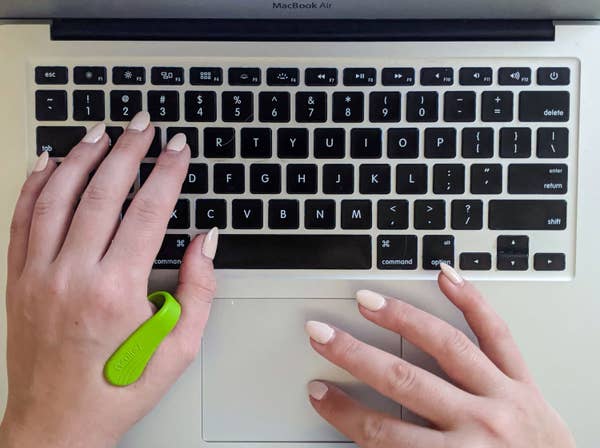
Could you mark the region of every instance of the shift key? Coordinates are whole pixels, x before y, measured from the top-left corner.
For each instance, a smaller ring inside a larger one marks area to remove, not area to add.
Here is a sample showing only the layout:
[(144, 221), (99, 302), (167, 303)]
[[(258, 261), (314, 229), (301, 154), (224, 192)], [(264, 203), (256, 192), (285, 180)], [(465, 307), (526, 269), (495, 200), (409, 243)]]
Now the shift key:
[(491, 200), (489, 203), (489, 210), (488, 218), (489, 228), (493, 230), (562, 230), (566, 229), (567, 219), (567, 202), (564, 200)]
[(565, 122), (569, 120), (569, 109), (570, 95), (568, 91), (524, 91), (519, 94), (519, 119), (523, 122)]

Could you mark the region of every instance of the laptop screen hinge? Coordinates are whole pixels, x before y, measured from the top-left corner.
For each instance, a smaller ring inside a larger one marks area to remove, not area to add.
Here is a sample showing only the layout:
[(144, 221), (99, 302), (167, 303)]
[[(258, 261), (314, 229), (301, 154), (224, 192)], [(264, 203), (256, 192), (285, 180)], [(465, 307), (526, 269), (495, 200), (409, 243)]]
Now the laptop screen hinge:
[(555, 29), (552, 20), (382, 20), (320, 19), (313, 20), (297, 19), (142, 19), (54, 19), (51, 25), (51, 36), (53, 40), (121, 40), (224, 41), (549, 41), (554, 40)]

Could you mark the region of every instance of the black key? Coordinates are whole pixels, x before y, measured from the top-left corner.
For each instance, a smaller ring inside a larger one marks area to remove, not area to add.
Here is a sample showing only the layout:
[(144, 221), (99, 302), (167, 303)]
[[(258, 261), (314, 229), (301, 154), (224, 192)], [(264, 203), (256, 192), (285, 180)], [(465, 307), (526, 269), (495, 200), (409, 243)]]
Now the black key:
[(192, 159), (199, 156), (198, 138), (198, 128), (194, 127), (168, 127), (166, 137), (167, 142), (175, 135), (178, 133), (182, 133), (186, 135), (187, 140), (187, 144), (189, 145)]
[(195, 204), (196, 214), (196, 227), (199, 229), (209, 229), (216, 227), (222, 229), (227, 226), (226, 201), (223, 199), (197, 199)]
[(244, 165), (242, 164), (214, 164), (214, 184), (213, 188), (215, 193), (221, 193), (230, 194), (243, 193), (245, 188)]
[(317, 194), (317, 166), (312, 164), (288, 164), (286, 168), (287, 190), (287, 194)]
[(382, 84), (388, 86), (403, 86), (414, 85), (415, 81), (415, 72), (414, 68), (399, 67), (395, 68), (384, 68), (382, 71)]
[(259, 95), (259, 120), (262, 122), (290, 122), (290, 96), (289, 92), (261, 92)]
[(469, 86), (482, 85), (491, 85), (492, 83), (493, 72), (491, 68), (487, 67), (464, 67), (459, 70), (459, 84)]
[(209, 91), (187, 91), (185, 94), (185, 120), (191, 122), (214, 122), (217, 118), (216, 93)]
[(453, 266), (454, 264), (454, 236), (448, 235), (425, 235), (423, 238), (423, 269), (428, 270), (440, 270), (440, 264), (443, 263)]
[(190, 205), (188, 199), (179, 199), (177, 202), (175, 207), (171, 214), (170, 219), (168, 223), (168, 228), (173, 229), (188, 229), (190, 226)]
[(351, 130), (351, 158), (364, 158), (366, 159), (381, 158), (382, 154), (382, 134), (381, 129), (370, 128), (356, 128)]
[(456, 157), (456, 128), (426, 128), (425, 133), (424, 150), (426, 158), (452, 158)]
[(513, 120), (513, 93), (508, 91), (488, 91), (482, 93), (481, 106), (481, 119), (485, 122), (508, 122)]
[(451, 206), (451, 228), (457, 230), (479, 230), (483, 228), (483, 202), (480, 200), (453, 200)]
[(343, 72), (343, 79), (344, 85), (349, 86), (370, 86), (375, 85), (377, 77), (376, 73), (376, 69), (372, 68), (345, 68)]
[(307, 200), (305, 203), (305, 229), (331, 229), (335, 228), (335, 200)]
[(299, 68), (267, 68), (267, 85), (272, 86), (297, 86), (299, 83)]
[(418, 263), (417, 255), (418, 251), (418, 241), (417, 236), (411, 235), (380, 235), (377, 239), (377, 265), (378, 269), (393, 270), (413, 270), (417, 269)]
[(570, 69), (565, 67), (541, 67), (537, 69), (537, 83), (540, 85), (568, 85), (570, 82)]
[(471, 122), (475, 121), (475, 107), (476, 99), (475, 92), (469, 91), (457, 91), (455, 92), (446, 92), (444, 96), (444, 120), (448, 122)]
[(534, 269), (537, 271), (564, 271), (566, 267), (565, 257), (565, 253), (536, 253), (534, 256)]
[(154, 136), (148, 151), (145, 157), (157, 157), (160, 155), (162, 148), (161, 129), (155, 126), (155, 131)]
[(107, 126), (106, 128), (106, 132), (109, 137), (109, 148), (112, 148), (115, 144), (120, 136), (122, 135), (124, 131), (123, 127), (117, 126)]
[(77, 121), (102, 121), (105, 117), (105, 105), (104, 92), (99, 90), (75, 90), (73, 93), (73, 119)]
[(462, 158), (493, 158), (494, 142), (494, 132), (493, 128), (463, 128), (462, 133)]
[(422, 68), (420, 72), (420, 79), (421, 85), (428, 86), (448, 85), (452, 85), (453, 81), (454, 73), (452, 68), (445, 68)]
[(445, 200), (416, 200), (414, 203), (414, 228), (416, 229), (439, 230), (444, 229), (446, 225), (445, 212)]
[(503, 85), (527, 85), (531, 84), (531, 69), (527, 67), (503, 67), (498, 70), (498, 84)]
[(567, 222), (567, 203), (563, 200), (491, 200), (489, 204), (488, 224), (490, 229), (497, 230), (565, 230)]
[(140, 91), (114, 90), (110, 92), (110, 117), (112, 121), (130, 121), (136, 114), (142, 110), (142, 95)]
[(471, 164), (470, 179), (470, 192), (473, 194), (500, 194), (502, 191), (502, 164)]
[(253, 96), (252, 92), (222, 92), (222, 119), (226, 122), (250, 122), (254, 119)]
[(186, 249), (190, 241), (190, 235), (166, 234), (164, 238), (160, 249), (153, 263), (153, 269), (179, 269)]
[(569, 153), (569, 132), (567, 128), (538, 128), (537, 133), (537, 158), (567, 158)]
[(106, 68), (99, 66), (79, 66), (74, 68), (74, 84), (96, 84), (100, 85), (102, 84), (106, 84), (107, 80)]
[(235, 132), (234, 128), (204, 128), (204, 156), (208, 158), (231, 158), (235, 157)]
[(139, 177), (140, 187), (142, 187), (150, 175), (155, 165), (154, 163), (142, 163), (140, 164)]
[(36, 119), (39, 121), (63, 121), (67, 119), (67, 95), (66, 91), (52, 90), (38, 90), (36, 93)]
[(277, 194), (281, 192), (281, 166), (278, 164), (252, 164), (250, 167), (250, 191), (254, 194)]
[(350, 164), (329, 164), (323, 166), (323, 192), (326, 194), (352, 194), (354, 191), (354, 166)]
[(112, 72), (112, 78), (113, 84), (118, 85), (143, 85), (146, 80), (146, 73), (144, 67), (130, 66), (127, 67), (123, 66), (118, 67), (113, 67)]
[(407, 92), (407, 113), (406, 120), (409, 122), (434, 122), (438, 120), (438, 92)]
[(427, 192), (428, 179), (427, 174), (427, 165), (423, 164), (399, 164), (396, 168), (396, 192), (399, 194), (423, 194)]
[(500, 157), (505, 158), (529, 158), (531, 155), (531, 128), (502, 128), (500, 131)]
[(188, 172), (182, 187), (181, 192), (185, 194), (200, 194), (208, 192), (208, 169), (207, 164), (201, 163), (189, 163)]
[(59, 85), (63, 84), (67, 84), (68, 80), (68, 69), (63, 66), (39, 66), (35, 68), (35, 82), (38, 84), (48, 85), (51, 84)]
[(566, 194), (568, 186), (568, 167), (564, 164), (510, 164), (508, 172), (508, 192), (511, 194)]
[(434, 194), (463, 194), (465, 190), (465, 166), (461, 164), (436, 164), (433, 168), (433, 190)]
[(372, 206), (370, 200), (341, 200), (341, 229), (362, 229), (364, 230), (372, 228)]
[(232, 227), (236, 229), (261, 229), (263, 226), (263, 205), (262, 200), (236, 199), (232, 201)]
[(371, 269), (371, 237), (367, 235), (310, 235), (296, 234), (292, 235), (262, 234), (245, 235), (235, 234), (227, 234), (219, 236), (219, 250), (214, 261), (216, 269), (367, 269)]
[(241, 156), (245, 158), (270, 158), (272, 154), (271, 133), (271, 128), (242, 128), (241, 133)]
[(519, 120), (525, 122), (565, 122), (569, 120), (569, 111), (570, 93), (567, 91), (525, 91), (519, 93)]
[(176, 91), (149, 91), (147, 96), (148, 100), (148, 109), (152, 121), (179, 121), (179, 93)]
[(338, 72), (336, 68), (307, 68), (305, 71), (305, 84), (308, 86), (333, 86), (337, 85), (337, 80)]
[(390, 168), (389, 164), (362, 164), (359, 169), (359, 189), (361, 194), (387, 194), (391, 192), (390, 181)]
[(364, 94), (361, 92), (335, 92), (333, 95), (333, 107), (332, 114), (334, 122), (362, 122), (364, 118)]
[(152, 67), (151, 72), (151, 80), (152, 84), (157, 85), (182, 85), (184, 82), (184, 72), (183, 68), (179, 67)]
[(387, 143), (387, 152), (388, 158), (401, 159), (408, 159), (417, 158), (419, 154), (419, 130), (416, 128), (388, 128)]
[[(278, 200), (274, 199), (269, 201), (268, 208), (268, 221), (270, 229), (299, 229), (299, 200)], [(265, 250), (262, 248), (257, 248), (257, 250)]]
[(314, 134), (314, 157), (318, 159), (337, 159), (345, 157), (345, 132), (343, 128), (321, 128), (319, 129), (315, 129)]
[(371, 122), (399, 122), (401, 117), (401, 96), (399, 92), (371, 92), (369, 98), (369, 118)]
[(323, 122), (327, 121), (327, 94), (324, 92), (297, 92), (295, 98), (296, 102), (295, 109), (295, 118), (297, 122)]
[(236, 86), (240, 85), (243, 86), (260, 85), (261, 81), (261, 72), (259, 68), (228, 68), (228, 77), (229, 85)]
[(277, 157), (282, 158), (288, 158), (295, 159), (308, 158), (308, 129), (304, 128), (279, 128), (277, 131)]
[(86, 133), (86, 128), (82, 126), (66, 126), (62, 127), (42, 126), (36, 127), (36, 151), (39, 156), (44, 150), (49, 152), (50, 157), (65, 157), (75, 145), (79, 143)]
[(407, 229), (409, 225), (408, 214), (408, 200), (379, 200), (377, 204), (377, 225), (379, 229)]
[(502, 235), (497, 237), (497, 270), (504, 270), (519, 271), (528, 269), (529, 239), (527, 236)]
[(221, 85), (223, 82), (223, 75), (221, 67), (191, 67), (190, 70), (190, 85)]
[(484, 252), (472, 252), (468, 253), (460, 253), (460, 270), (469, 270), (482, 271), (491, 269), (491, 254)]

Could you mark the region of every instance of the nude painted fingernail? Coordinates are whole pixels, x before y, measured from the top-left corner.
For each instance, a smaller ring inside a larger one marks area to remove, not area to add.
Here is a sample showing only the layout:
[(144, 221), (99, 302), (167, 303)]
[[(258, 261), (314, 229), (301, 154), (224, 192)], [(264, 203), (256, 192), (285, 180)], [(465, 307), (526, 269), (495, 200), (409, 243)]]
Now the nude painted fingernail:
[(456, 285), (460, 285), (464, 284), (464, 280), (453, 267), (449, 265), (444, 263), (440, 263), (440, 268), (444, 276), (449, 279), (452, 283)]
[(33, 167), (31, 172), (39, 172), (43, 171), (46, 167), (48, 163), (49, 159), (49, 154), (47, 151), (43, 151), (37, 159)]
[(218, 243), (219, 231), (216, 226), (209, 231), (205, 237), (203, 245), (202, 250), (203, 255), (212, 260), (215, 256), (217, 249)]
[(326, 384), (319, 381), (311, 381), (307, 386), (308, 393), (312, 398), (316, 400), (320, 400), (324, 397), (328, 390), (328, 388)]
[(141, 111), (136, 114), (129, 124), (127, 128), (129, 130), (144, 131), (149, 126), (150, 122), (150, 116), (146, 111)]
[(106, 126), (104, 123), (98, 123), (89, 130), (83, 138), (81, 142), (87, 143), (91, 143), (93, 144), (98, 142), (103, 136), (105, 134)]
[(317, 342), (321, 344), (326, 344), (333, 338), (334, 334), (334, 329), (328, 325), (324, 323), (316, 321), (307, 321), (305, 325), (305, 330), (309, 337)]
[(173, 151), (178, 152), (182, 151), (185, 146), (187, 141), (187, 136), (183, 133), (177, 133), (170, 139), (166, 145), (166, 150), (170, 150)]
[(371, 311), (377, 311), (381, 309), (386, 303), (386, 299), (382, 295), (372, 291), (368, 290), (359, 290), (356, 294), (356, 298), (359, 304)]

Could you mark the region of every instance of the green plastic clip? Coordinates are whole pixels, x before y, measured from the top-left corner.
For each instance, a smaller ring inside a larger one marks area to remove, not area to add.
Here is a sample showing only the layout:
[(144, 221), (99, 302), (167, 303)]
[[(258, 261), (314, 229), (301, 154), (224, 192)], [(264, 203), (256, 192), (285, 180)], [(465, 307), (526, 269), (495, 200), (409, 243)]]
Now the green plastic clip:
[(104, 368), (104, 376), (109, 383), (116, 386), (126, 386), (135, 382), (139, 379), (152, 356), (162, 341), (172, 330), (178, 322), (181, 312), (181, 306), (172, 295), (164, 291), (158, 291), (149, 295), (148, 299), (158, 308), (157, 312), (126, 339), (107, 361)]

